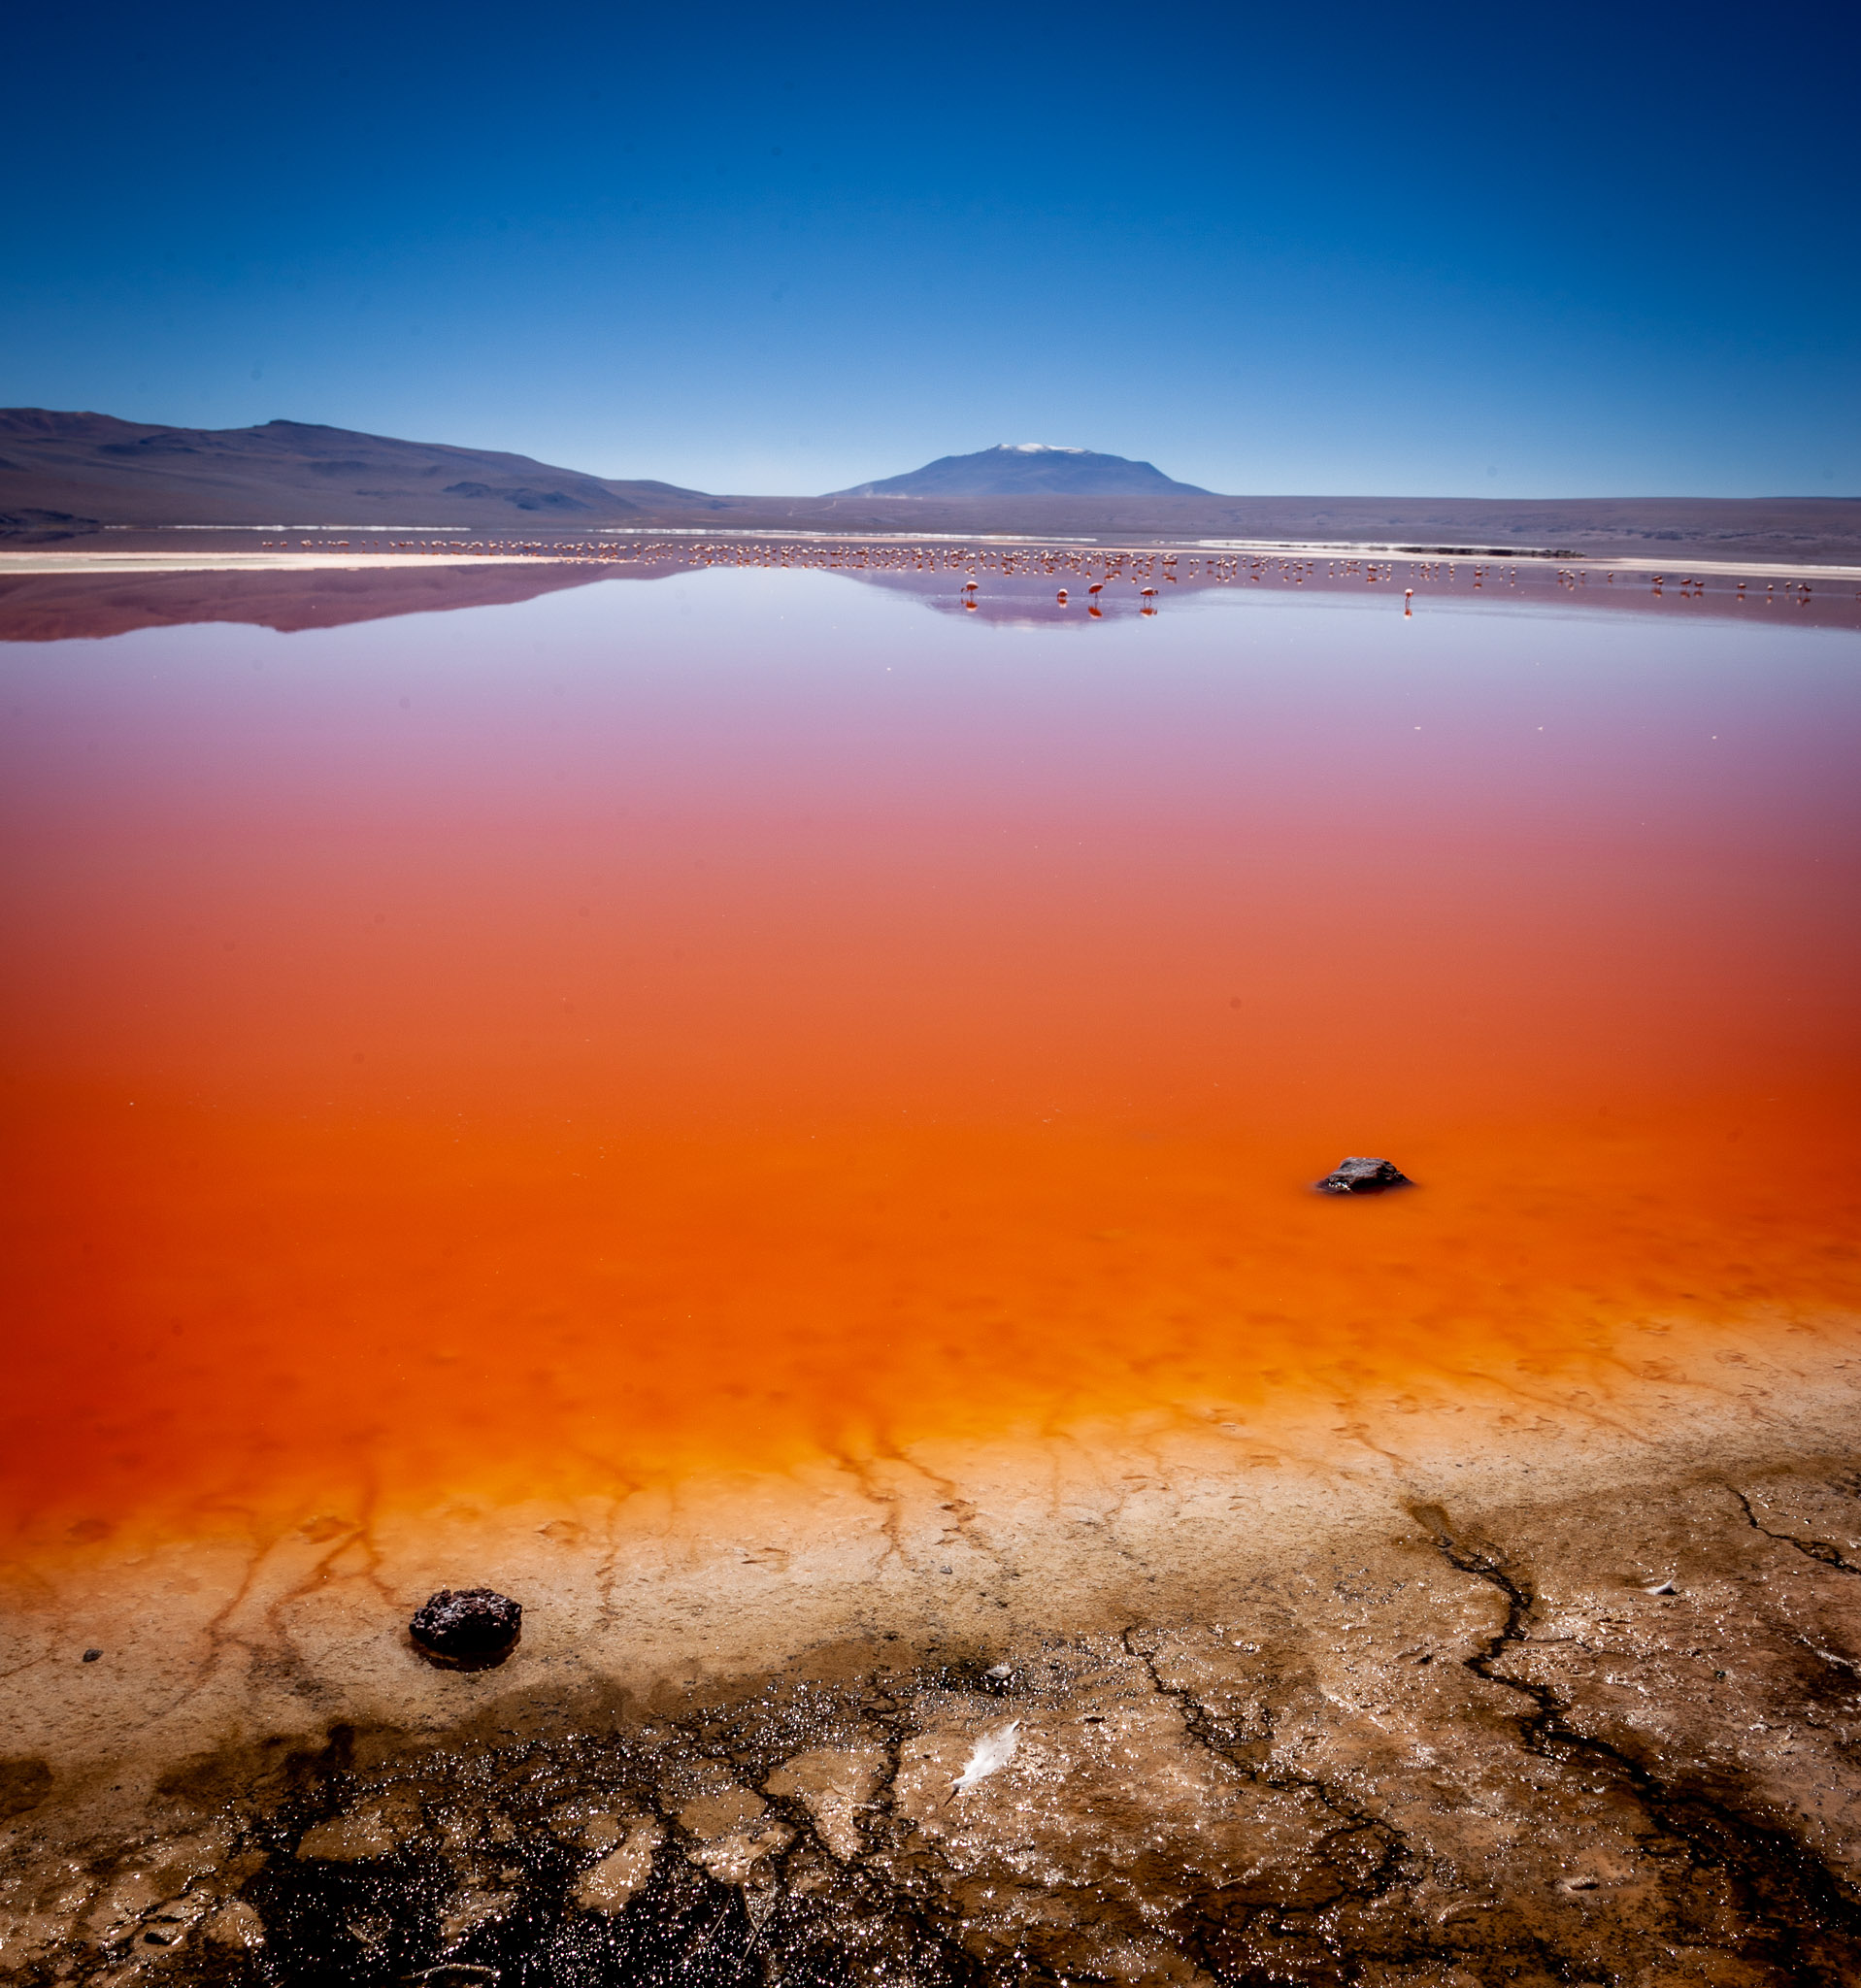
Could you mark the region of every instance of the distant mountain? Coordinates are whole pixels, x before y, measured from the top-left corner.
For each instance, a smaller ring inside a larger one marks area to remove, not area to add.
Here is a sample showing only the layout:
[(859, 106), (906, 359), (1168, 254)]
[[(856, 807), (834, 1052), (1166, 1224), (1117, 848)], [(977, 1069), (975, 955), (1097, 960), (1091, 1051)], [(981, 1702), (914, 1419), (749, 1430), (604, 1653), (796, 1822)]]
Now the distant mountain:
[(832, 495), (937, 497), (1047, 495), (1084, 496), (1171, 494), (1202, 497), (1211, 493), (1169, 478), (1151, 464), (1081, 448), (1033, 443), (998, 446), (967, 454), (944, 457), (904, 475), (861, 484)]
[(705, 494), (659, 482), (605, 480), (508, 453), (407, 441), (283, 419), (243, 429), (210, 430), (134, 424), (97, 414), (0, 409), (0, 535), (45, 535), (104, 524), (350, 524), (462, 527), (515, 533), (530, 528), (624, 523), (674, 509), (709, 507)]

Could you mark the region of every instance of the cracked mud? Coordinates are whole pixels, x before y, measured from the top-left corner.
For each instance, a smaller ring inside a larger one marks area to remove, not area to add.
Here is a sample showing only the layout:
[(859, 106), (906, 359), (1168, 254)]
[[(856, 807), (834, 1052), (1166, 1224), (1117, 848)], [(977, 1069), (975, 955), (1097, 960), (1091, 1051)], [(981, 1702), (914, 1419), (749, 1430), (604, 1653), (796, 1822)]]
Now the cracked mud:
[[(1861, 1475), (1825, 1464), (1473, 1513), (1418, 1498), (1390, 1521), (1211, 1581), (1199, 1607), (1066, 1635), (1011, 1628), (841, 1640), (760, 1677), (645, 1694), (504, 1692), (448, 1730), (339, 1723), (316, 1738), (232, 1744), (176, 1764), (136, 1821), (59, 1834), (51, 1770), (26, 1757), (0, 1767), (10, 1850), (4, 1976), (14, 1982), (647, 1983), (1063, 1981), (1289, 1983), (1847, 1983), (1861, 1972)], [(1014, 1725), (989, 1772), (955, 1789), (980, 1743)]]

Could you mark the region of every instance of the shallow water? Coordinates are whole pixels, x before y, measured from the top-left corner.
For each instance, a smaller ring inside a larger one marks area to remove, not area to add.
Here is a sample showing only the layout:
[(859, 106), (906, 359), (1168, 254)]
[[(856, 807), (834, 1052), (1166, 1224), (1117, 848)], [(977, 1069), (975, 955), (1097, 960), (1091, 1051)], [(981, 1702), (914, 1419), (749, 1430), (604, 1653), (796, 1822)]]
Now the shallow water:
[[(769, 1469), (1135, 1414), (1272, 1421), (1280, 1399), (1433, 1401), (1482, 1375), (1533, 1405), (1553, 1378), (1606, 1406), (1612, 1383), (1726, 1319), (1787, 1330), (1861, 1300), (1852, 1129), (1861, 1082), (1861, 646), (1852, 631), (1505, 599), (1426, 599), (1405, 619), (1399, 592), (1187, 592), (1151, 618), (957, 610), (953, 581), (915, 593), (821, 572), (714, 569), (589, 583), (524, 602), (286, 634), (223, 622), (4, 648), (6, 1241), (13, 1323), (0, 1484), (9, 1522), (39, 1544), (414, 1508), (451, 1496), (627, 1489), (716, 1466)], [(1321, 1200), (1309, 1182), (1355, 1152), (1387, 1153), (1422, 1184), (1372, 1203)]]

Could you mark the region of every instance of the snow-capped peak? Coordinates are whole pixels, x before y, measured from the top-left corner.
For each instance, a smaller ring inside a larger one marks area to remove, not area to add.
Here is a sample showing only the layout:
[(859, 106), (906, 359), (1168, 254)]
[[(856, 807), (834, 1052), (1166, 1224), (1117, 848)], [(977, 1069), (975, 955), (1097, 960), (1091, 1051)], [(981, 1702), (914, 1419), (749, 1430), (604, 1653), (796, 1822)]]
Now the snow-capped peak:
[(996, 445), (993, 452), (1010, 452), (1026, 454), (1039, 453), (1063, 453), (1081, 454), (1090, 452), (1082, 447), (1036, 443), (1023, 443), (1014, 445)]

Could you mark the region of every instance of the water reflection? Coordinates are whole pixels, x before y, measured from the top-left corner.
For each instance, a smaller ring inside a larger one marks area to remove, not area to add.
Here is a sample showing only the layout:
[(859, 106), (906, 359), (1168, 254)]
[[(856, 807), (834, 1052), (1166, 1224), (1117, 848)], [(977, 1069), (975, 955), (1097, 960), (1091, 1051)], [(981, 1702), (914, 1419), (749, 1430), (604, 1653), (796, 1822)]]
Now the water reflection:
[(413, 614), (515, 604), (602, 581), (660, 581), (696, 569), (817, 570), (904, 596), (935, 612), (1011, 625), (1080, 626), (1133, 614), (1146, 619), (1197, 593), (1306, 590), (1349, 596), (1377, 591), (1409, 607), (1503, 593), (1508, 599), (1608, 612), (1655, 612), (1750, 621), (1778, 615), (1810, 626), (1861, 628), (1861, 591), (1836, 580), (1772, 580), (1520, 562), (1304, 554), (978, 546), (642, 541), (637, 544), (538, 546), (522, 556), (472, 557), (446, 542), (434, 542), (427, 563), (224, 571), (53, 572), (0, 574), (0, 643), (103, 638), (148, 628), (229, 621), (294, 633)]

